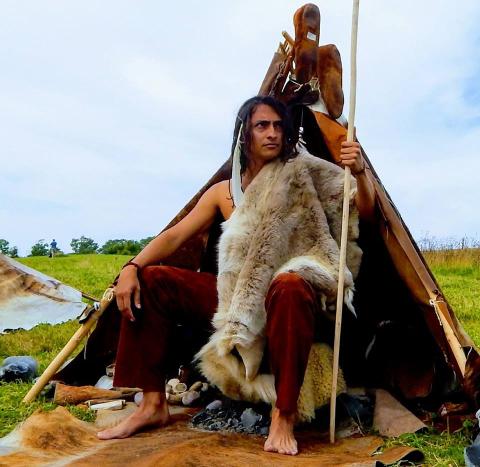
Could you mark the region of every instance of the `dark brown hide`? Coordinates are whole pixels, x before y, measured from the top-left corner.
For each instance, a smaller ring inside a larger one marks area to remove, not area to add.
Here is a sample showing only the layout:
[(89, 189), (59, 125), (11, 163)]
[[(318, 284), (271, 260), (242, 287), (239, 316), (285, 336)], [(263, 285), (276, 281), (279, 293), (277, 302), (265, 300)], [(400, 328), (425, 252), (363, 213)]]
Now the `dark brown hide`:
[(329, 114), (332, 118), (336, 119), (340, 117), (342, 113), (344, 104), (344, 96), (342, 86), (342, 64), (339, 51), (335, 45), (324, 45), (317, 48), (317, 74), (319, 81), (321, 93)]
[[(276, 52), (272, 58), (272, 60), (262, 84), (258, 93), (260, 95), (270, 95), (275, 94), (275, 88), (283, 87), (285, 80), (280, 78), (286, 67), (289, 66), (291, 59), (286, 55), (282, 52)], [(286, 73), (284, 77), (286, 78)]]

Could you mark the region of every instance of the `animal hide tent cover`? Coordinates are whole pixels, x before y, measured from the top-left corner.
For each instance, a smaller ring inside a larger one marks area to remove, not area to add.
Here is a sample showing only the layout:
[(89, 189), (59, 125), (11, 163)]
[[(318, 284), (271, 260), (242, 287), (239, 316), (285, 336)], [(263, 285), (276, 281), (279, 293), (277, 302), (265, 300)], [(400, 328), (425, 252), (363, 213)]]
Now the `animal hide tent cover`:
[[(343, 170), (333, 164), (304, 152), (286, 163), (275, 161), (265, 165), (246, 190), (243, 201), (235, 210), (229, 220), (223, 223), (223, 233), (219, 242), (218, 281), (219, 306), (213, 320), (215, 331), (209, 342), (199, 353), (200, 367), (205, 376), (231, 398), (275, 403), (274, 378), (269, 374), (257, 374), (262, 360), (265, 343), (264, 332), (266, 317), (264, 302), (270, 282), (281, 272), (296, 272), (317, 290), (324, 313), (335, 313), (343, 198)], [(345, 284), (345, 302), (353, 313), (354, 279), (358, 272), (361, 259), (361, 251), (355, 242), (358, 236), (358, 214), (353, 201), (356, 189), (354, 182), (351, 194), (352, 206), (350, 213), (348, 254)], [(328, 401), (331, 377), (319, 405)], [(327, 355), (325, 367), (331, 364), (331, 354)], [(235, 347), (242, 360), (231, 352)], [(313, 417), (313, 412), (305, 415), (307, 419)], [(314, 351), (310, 357), (315, 358), (319, 353)]]
[[(479, 373), (476, 365), (478, 353), (470, 337), (466, 334), (446, 300), (395, 206), (382, 184), (369, 159), (364, 152), (368, 176), (375, 187), (377, 218), (372, 225), (360, 225), (359, 241), (363, 251), (363, 259), (356, 282), (355, 307), (358, 318), (349, 323), (349, 314), (345, 314), (340, 360), (348, 384), (387, 387), (402, 400), (423, 398), (435, 393), (440, 394), (435, 388), (444, 387), (449, 382), (459, 382), (471, 400), (479, 398), (478, 385)], [(71, 384), (94, 384), (114, 360), (120, 324), (120, 314), (113, 302), (101, 318), (85, 349), (55, 377)], [(164, 260), (162, 264), (217, 273), (217, 245), (221, 230), (219, 217), (206, 235), (198, 235), (187, 242), (174, 254)], [(318, 158), (322, 155), (332, 161), (335, 159), (328, 146), (335, 147), (345, 129), (326, 116), (306, 109), (303, 115), (306, 137), (310, 152)], [(230, 164), (228, 160), (165, 228), (174, 225), (190, 212), (204, 192), (214, 184), (230, 177)], [(460, 344), (468, 355), (466, 372), (461, 371), (455, 359), (439, 317), (441, 312), (450, 324)], [(435, 310), (430, 301), (434, 297), (442, 300), (443, 307)]]
[[(404, 222), (364, 151), (366, 175), (374, 186), (376, 197), (376, 220), (369, 225), (361, 223), (359, 241), (364, 254), (355, 283), (356, 291), (354, 301), (358, 319), (353, 319), (349, 313), (344, 315), (340, 361), (348, 384), (388, 388), (403, 401), (413, 399), (417, 401), (430, 395), (445, 399), (445, 388), (460, 383), (465, 393), (478, 406), (480, 402), (479, 379), (480, 357), (472, 341), (460, 325)], [(340, 143), (346, 138), (346, 129), (335, 121), (343, 106), (341, 57), (334, 45), (319, 46), (320, 15), (316, 5), (308, 4), (295, 13), (294, 25), (299, 36), (294, 43), (287, 39), (274, 55), (258, 94), (275, 96), (290, 105), (296, 126), (303, 126), (307, 149), (316, 157), (338, 163)], [(82, 384), (93, 384), (115, 357), (120, 317), (113, 303), (101, 318), (85, 352), (81, 354), (57, 376), (67, 382)], [(217, 245), (221, 232), (222, 219), (217, 218), (209, 231), (189, 240), (174, 254), (164, 260), (163, 264), (217, 273)], [(177, 223), (188, 214), (209, 187), (231, 176), (231, 161), (227, 161), (169, 224), (166, 229)], [(310, 105), (323, 101), (324, 111)], [(316, 77), (317, 89), (309, 84)], [(452, 329), (447, 337), (446, 328)]]
[(77, 317), (82, 314), (87, 305), (83, 303), (81, 293), (73, 288), (63, 284), (57, 280), (18, 262), (6, 256), (0, 254), (0, 333), (19, 328), (28, 330), (41, 323), (57, 324)]

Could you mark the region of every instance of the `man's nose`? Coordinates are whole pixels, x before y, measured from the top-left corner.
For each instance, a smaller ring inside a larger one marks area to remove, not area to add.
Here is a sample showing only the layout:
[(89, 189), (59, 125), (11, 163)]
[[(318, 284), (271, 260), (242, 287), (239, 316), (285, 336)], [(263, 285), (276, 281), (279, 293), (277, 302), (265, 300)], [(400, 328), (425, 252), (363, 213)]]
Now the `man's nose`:
[(280, 132), (278, 128), (273, 124), (270, 124), (268, 128), (268, 132), (267, 137), (271, 139), (277, 138), (279, 136)]

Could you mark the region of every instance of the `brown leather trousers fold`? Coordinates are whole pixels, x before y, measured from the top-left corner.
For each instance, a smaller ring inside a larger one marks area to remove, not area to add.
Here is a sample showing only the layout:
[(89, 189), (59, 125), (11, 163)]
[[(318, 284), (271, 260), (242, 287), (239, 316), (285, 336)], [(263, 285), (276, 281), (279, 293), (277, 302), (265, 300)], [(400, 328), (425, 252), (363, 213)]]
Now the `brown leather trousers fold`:
[[(179, 345), (175, 340), (179, 326), (193, 330), (189, 338), (183, 338), (181, 349), (190, 359), (207, 341), (212, 330), (211, 321), (217, 306), (216, 276), (208, 273), (202, 273), (166, 266), (151, 266), (143, 269), (140, 276), (141, 292), (141, 309), (135, 311), (135, 321), (122, 320), (117, 356), (114, 382), (115, 386), (138, 387), (146, 391), (164, 391), (165, 381), (168, 370), (176, 367), (178, 355), (172, 350)], [(276, 407), (283, 412), (290, 413), (296, 411), (297, 400), (303, 380), (311, 345), (314, 339), (316, 300), (312, 287), (298, 275), (293, 273), (282, 273), (271, 283), (265, 302), (267, 321), (266, 330), (267, 344), (264, 359), (274, 376), (277, 395)]]

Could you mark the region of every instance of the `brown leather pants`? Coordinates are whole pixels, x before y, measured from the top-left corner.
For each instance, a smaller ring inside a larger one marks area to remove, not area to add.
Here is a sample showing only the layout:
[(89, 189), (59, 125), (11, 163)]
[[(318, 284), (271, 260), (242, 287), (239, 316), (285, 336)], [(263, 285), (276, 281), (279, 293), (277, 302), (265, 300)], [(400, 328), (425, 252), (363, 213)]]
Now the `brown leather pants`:
[[(208, 273), (202, 273), (166, 266), (150, 266), (141, 271), (141, 309), (135, 312), (135, 323), (123, 318), (117, 354), (114, 385), (118, 386), (139, 387), (146, 391), (163, 391), (167, 371), (175, 366), (178, 355), (176, 349), (182, 348), (182, 356), (189, 355), (190, 360), (207, 340), (212, 331), (211, 320), (217, 306), (216, 276)], [(287, 414), (296, 411), (298, 397), (305, 373), (309, 352), (314, 338), (316, 299), (312, 287), (298, 275), (293, 273), (282, 273), (271, 283), (265, 302), (267, 317), (266, 333), (267, 343), (264, 362), (274, 375), (277, 395), (276, 407)], [(189, 336), (179, 338), (176, 331), (180, 327), (192, 330)]]

